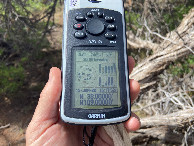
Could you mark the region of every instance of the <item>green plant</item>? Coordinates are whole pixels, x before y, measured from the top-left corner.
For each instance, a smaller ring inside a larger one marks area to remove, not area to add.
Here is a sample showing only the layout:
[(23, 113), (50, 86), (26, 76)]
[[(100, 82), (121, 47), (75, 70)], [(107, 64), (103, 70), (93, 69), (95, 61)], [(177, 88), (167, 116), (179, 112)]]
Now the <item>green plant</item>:
[(4, 50), (3, 48), (0, 48), (0, 56), (3, 54)]
[(20, 63), (25, 63), (30, 59), (27, 57), (22, 57), (20, 61), (22, 62)]
[(136, 29), (141, 27), (141, 26), (138, 22), (137, 20), (140, 18), (140, 14), (138, 13), (125, 11), (125, 15), (126, 23), (130, 23), (130, 25), (134, 26), (132, 28), (135, 32)]
[(55, 23), (51, 20), (53, 20), (54, 10), (54, 1), (27, 0), (25, 1), (11, 0), (13, 1), (0, 1), (0, 20), (1, 24), (0, 29), (0, 36), (3, 36), (3, 40), (7, 43), (14, 49), (23, 54), (24, 53), (29, 51), (30, 50), (39, 50), (43, 48), (48, 46), (48, 41), (46, 37), (45, 36), (53, 25)]
[(11, 66), (7, 66), (1, 63), (0, 66), (0, 95), (7, 95), (15, 93), (23, 86), (25, 76), (24, 72), (24, 68), (23, 67), (19, 65), (18, 67)]
[(170, 65), (168, 71), (170, 73), (174, 75), (175, 76), (181, 77), (185, 74), (187, 74), (192, 71), (194, 70), (194, 56), (192, 55), (190, 55), (184, 59), (177, 61), (173, 64)]
[[(184, 16), (184, 15), (188, 13), (190, 9), (194, 7), (194, 1), (192, 0), (188, 0), (188, 2), (186, 4), (184, 3), (177, 5), (174, 6), (170, 13), (168, 12), (166, 12), (163, 16), (164, 20), (168, 25), (170, 30), (174, 30), (180, 23)], [(172, 3), (174, 3), (173, 1)]]

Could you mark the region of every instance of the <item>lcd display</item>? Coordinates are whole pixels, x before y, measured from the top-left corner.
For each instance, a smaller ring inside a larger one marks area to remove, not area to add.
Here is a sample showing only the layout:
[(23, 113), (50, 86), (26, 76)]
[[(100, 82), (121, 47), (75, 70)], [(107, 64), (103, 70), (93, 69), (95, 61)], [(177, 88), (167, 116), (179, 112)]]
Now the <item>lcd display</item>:
[(119, 75), (118, 58), (118, 51), (116, 50), (74, 50), (73, 53), (73, 78), (72, 101), (72, 107), (74, 108), (91, 109), (101, 109), (119, 107), (121, 106), (120, 97)]

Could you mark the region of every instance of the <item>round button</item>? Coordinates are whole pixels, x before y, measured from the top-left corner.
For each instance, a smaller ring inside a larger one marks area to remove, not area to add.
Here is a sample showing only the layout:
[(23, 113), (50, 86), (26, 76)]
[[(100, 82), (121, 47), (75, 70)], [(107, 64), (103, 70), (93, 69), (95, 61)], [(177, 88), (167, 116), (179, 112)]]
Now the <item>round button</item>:
[(114, 40), (116, 38), (116, 34), (112, 32), (107, 32), (105, 35), (106, 38), (110, 40)]
[(75, 19), (80, 22), (82, 22), (86, 20), (85, 16), (82, 15), (78, 15), (78, 17), (77, 15)]
[(102, 12), (98, 12), (97, 15), (99, 18), (103, 18), (104, 14)]
[(106, 22), (111, 23), (115, 21), (114, 17), (108, 16), (106, 16), (105, 19)]
[(109, 24), (107, 27), (107, 29), (111, 31), (115, 31), (116, 30), (116, 26), (113, 24)]
[(104, 32), (105, 28), (105, 26), (102, 21), (101, 21), (97, 19), (93, 19), (89, 21), (86, 25), (86, 29), (88, 32), (89, 33), (93, 35), (99, 35)]
[(85, 33), (81, 31), (78, 31), (74, 34), (75, 38), (80, 39), (82, 39), (86, 37), (86, 33)]
[(94, 13), (92, 12), (88, 12), (87, 15), (90, 19), (91, 18), (94, 16)]
[(84, 27), (82, 24), (78, 23), (76, 24), (74, 24), (74, 29), (78, 30), (82, 30)]

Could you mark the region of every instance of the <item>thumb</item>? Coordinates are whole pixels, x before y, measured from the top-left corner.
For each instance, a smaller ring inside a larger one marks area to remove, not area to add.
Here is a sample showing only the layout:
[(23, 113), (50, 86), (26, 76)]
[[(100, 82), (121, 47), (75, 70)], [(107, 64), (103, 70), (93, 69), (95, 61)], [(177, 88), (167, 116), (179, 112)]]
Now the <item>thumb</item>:
[(53, 123), (54, 121), (54, 123), (58, 120), (59, 110), (59, 103), (61, 92), (61, 73), (60, 69), (56, 68), (52, 67), (54, 68), (51, 68), (49, 76), (49, 80), (43, 90), (40, 95), (39, 101), (37, 106), (32, 120), (37, 122), (48, 121), (48, 120)]

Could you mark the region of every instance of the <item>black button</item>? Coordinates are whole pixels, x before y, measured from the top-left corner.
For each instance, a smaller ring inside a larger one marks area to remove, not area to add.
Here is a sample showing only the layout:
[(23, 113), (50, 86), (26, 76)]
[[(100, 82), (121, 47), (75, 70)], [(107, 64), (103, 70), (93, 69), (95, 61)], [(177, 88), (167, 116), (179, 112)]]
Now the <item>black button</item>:
[(78, 23), (74, 25), (74, 29), (78, 30), (82, 30), (84, 27), (82, 24)]
[(91, 18), (94, 16), (94, 13), (92, 12), (88, 12), (87, 15), (90, 19)]
[(115, 19), (113, 17), (107, 16), (105, 17), (105, 21), (111, 23), (115, 21)]
[(99, 18), (103, 18), (104, 14), (102, 12), (98, 12), (97, 15)]
[(90, 34), (95, 35), (99, 35), (104, 32), (105, 28), (104, 24), (103, 23), (103, 22), (97, 19), (93, 19), (89, 21), (86, 25), (86, 29)]
[(106, 38), (110, 40), (112, 40), (116, 38), (116, 34), (112, 32), (107, 32), (105, 35)]
[(116, 26), (113, 24), (109, 24), (107, 27), (107, 29), (111, 31), (115, 31), (116, 30)]
[(82, 22), (86, 20), (85, 16), (82, 15), (78, 15), (78, 17), (77, 15), (75, 19), (80, 22)]
[(75, 37), (79, 39), (82, 39), (86, 37), (86, 33), (85, 33), (81, 31), (77, 31), (75, 34)]

